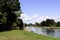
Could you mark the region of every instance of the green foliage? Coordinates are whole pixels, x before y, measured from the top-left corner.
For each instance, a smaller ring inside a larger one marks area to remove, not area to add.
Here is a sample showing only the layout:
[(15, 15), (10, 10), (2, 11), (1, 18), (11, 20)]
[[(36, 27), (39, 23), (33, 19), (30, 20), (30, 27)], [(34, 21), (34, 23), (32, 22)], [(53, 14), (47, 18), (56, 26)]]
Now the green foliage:
[(5, 12), (3, 15), (2, 13), (2, 18), (0, 19), (1, 23), (5, 23), (6, 25), (6, 18), (7, 14)]
[(46, 22), (46, 26), (50, 26), (55, 24), (55, 21), (52, 19), (47, 19)]
[(40, 26), (40, 23), (36, 22), (35, 24), (36, 26)]
[(30, 23), (27, 25), (31, 26), (34, 24)]
[(56, 26), (56, 22), (52, 19), (46, 19), (46, 21), (42, 21), (41, 24), (41, 26), (51, 26), (49, 27), (53, 26)]
[(15, 12), (15, 13), (17, 17), (21, 17), (22, 12), (21, 9), (20, 10)]
[(23, 23), (22, 19), (17, 19), (16, 21), (18, 27), (19, 25), (19, 29), (23, 30)]
[(57, 22), (56, 25), (58, 27), (60, 27), (60, 22)]
[(46, 26), (46, 22), (44, 21), (43, 21), (39, 24), (42, 26)]
[[(21, 13), (21, 9), (20, 5), (19, 0), (0, 0), (0, 31), (2, 29), (6, 30), (10, 30), (14, 27), (12, 26), (16, 26), (14, 23), (18, 24), (16, 23), (17, 17), (19, 17)], [(20, 11), (20, 13), (19, 13), (15, 11)]]
[(28, 24), (24, 24), (27, 26), (37, 26), (42, 27), (40, 26), (47, 27), (60, 27), (60, 22), (58, 22), (56, 23), (54, 19), (46, 19), (46, 21), (42, 21), (41, 23), (37, 22), (35, 22), (35, 24), (30, 23)]
[(0, 0), (0, 11), (3, 12), (7, 12), (8, 10), (8, 9), (12, 11), (16, 11), (20, 10), (20, 6), (18, 5), (20, 5), (19, 0)]

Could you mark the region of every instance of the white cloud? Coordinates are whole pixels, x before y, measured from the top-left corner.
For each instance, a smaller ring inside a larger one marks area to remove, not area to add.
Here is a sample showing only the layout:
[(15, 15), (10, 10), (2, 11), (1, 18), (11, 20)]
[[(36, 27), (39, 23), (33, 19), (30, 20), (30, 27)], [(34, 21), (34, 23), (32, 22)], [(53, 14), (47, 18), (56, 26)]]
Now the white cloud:
[(28, 15), (26, 14), (21, 14), (21, 18), (24, 20), (29, 20), (28, 17)]
[(46, 16), (42, 16), (36, 15), (30, 16), (26, 14), (22, 14), (21, 17), (22, 20), (23, 18), (23, 22), (26, 23), (31, 23), (40, 22), (47, 19), (54, 19), (56, 21), (60, 21), (60, 17), (56, 16), (54, 17)]

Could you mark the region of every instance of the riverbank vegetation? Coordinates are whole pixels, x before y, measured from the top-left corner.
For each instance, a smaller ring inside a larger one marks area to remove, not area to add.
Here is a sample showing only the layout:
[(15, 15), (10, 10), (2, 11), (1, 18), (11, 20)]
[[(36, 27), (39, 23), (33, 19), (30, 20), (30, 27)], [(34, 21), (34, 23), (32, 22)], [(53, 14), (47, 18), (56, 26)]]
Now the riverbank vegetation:
[(60, 27), (60, 22), (55, 22), (55, 20), (53, 19), (46, 19), (46, 21), (43, 21), (39, 23), (40, 22), (35, 22), (35, 24), (30, 23), (28, 24), (24, 24), (27, 26), (32, 26), (43, 27)]
[(60, 40), (60, 39), (48, 36), (45, 36), (31, 32), (24, 31), (20, 30), (14, 30), (12, 31), (0, 32), (0, 40)]

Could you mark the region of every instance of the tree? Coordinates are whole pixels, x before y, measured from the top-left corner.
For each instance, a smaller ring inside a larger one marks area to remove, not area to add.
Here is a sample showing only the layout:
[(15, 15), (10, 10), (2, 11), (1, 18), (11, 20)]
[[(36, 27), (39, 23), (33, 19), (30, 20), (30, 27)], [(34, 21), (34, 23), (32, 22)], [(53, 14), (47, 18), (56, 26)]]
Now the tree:
[(34, 24), (30, 23), (27, 25), (31, 26)]
[[(0, 0), (0, 28), (3, 27), (1, 28), (5, 28), (5, 30), (10, 30), (12, 27), (12, 25), (15, 21), (16, 23), (17, 16), (15, 12), (20, 10), (21, 9), (20, 5), (19, 0)], [(3, 24), (4, 26), (5, 27), (2, 26)]]
[(46, 26), (46, 22), (44, 21), (43, 21), (39, 24), (42, 26)]
[(40, 26), (40, 23), (36, 22), (35, 24), (36, 26)]
[(19, 29), (23, 30), (23, 23), (22, 19), (17, 19), (16, 24), (17, 22), (17, 26), (19, 27)]
[(52, 19), (46, 19), (46, 26), (55, 26), (55, 21)]
[(46, 21), (42, 21), (40, 24), (42, 25), (40, 26), (56, 26), (56, 22), (52, 19), (46, 19)]
[(57, 22), (56, 25), (58, 27), (60, 27), (60, 22)]

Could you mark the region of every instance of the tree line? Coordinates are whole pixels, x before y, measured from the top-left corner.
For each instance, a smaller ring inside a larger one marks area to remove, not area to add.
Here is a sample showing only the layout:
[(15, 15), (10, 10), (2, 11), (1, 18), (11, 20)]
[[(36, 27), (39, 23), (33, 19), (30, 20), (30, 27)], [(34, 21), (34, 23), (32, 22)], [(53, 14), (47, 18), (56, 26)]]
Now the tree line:
[[(21, 8), (19, 0), (0, 0), (0, 31), (5, 31), (15, 29), (23, 29), (23, 23), (22, 19), (18, 19), (19, 16), (20, 18), (20, 14), (23, 12), (21, 12)], [(21, 13), (16, 12), (19, 11)]]
[(55, 22), (55, 20), (53, 19), (46, 19), (46, 21), (43, 21), (39, 23), (40, 22), (35, 22), (35, 24), (30, 23), (28, 24), (24, 24), (27, 26), (35, 26), (46, 27), (60, 27), (60, 22)]

